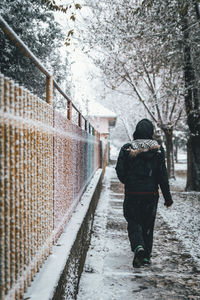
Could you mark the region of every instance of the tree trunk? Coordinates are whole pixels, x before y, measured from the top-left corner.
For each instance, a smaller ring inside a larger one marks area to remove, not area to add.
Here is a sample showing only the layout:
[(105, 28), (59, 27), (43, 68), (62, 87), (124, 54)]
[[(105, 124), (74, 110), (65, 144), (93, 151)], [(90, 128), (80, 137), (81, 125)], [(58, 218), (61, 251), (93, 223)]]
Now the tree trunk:
[(174, 157), (173, 140), (173, 129), (165, 129), (164, 131), (166, 142), (165, 140), (166, 148), (167, 166), (168, 173), (168, 177), (171, 179), (175, 179), (174, 164)]
[(177, 143), (173, 146), (175, 146), (174, 154), (175, 158), (175, 162), (178, 163), (178, 144)]
[(186, 189), (191, 190), (200, 191), (200, 107), (198, 91), (198, 84), (195, 75), (191, 53), (190, 41), (188, 20), (188, 16), (187, 11), (184, 16), (182, 16), (183, 33), (184, 41), (184, 66), (185, 88), (185, 102), (187, 118), (187, 122), (190, 132), (190, 137), (188, 141), (188, 163), (187, 180), (187, 184)]
[(193, 0), (195, 10), (196, 14), (197, 20), (200, 20), (200, 15), (199, 2), (197, 0)]
[(190, 136), (190, 137), (187, 144), (187, 150), (188, 154), (187, 163), (188, 167), (187, 172), (187, 181), (186, 190), (200, 191), (200, 136)]
[(192, 171), (191, 162), (192, 158), (191, 157), (191, 153), (192, 149), (191, 146), (191, 142), (190, 137), (187, 142), (187, 176), (186, 191), (189, 190), (191, 190), (192, 184), (192, 178), (191, 169)]

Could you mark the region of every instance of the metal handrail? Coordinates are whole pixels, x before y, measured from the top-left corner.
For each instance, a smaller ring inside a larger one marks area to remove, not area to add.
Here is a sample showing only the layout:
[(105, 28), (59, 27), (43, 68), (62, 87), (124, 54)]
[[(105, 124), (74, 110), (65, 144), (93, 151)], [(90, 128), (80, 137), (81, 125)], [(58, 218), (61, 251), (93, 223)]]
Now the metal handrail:
[[(10, 40), (14, 42), (19, 49), (30, 59), (33, 61), (33, 62), (43, 74), (45, 74), (48, 79), (51, 78), (52, 78), (53, 82), (53, 86), (57, 89), (68, 102), (68, 104), (71, 103), (71, 105), (80, 115), (85, 121), (86, 122), (88, 122), (86, 118), (82, 115), (78, 109), (71, 100), (62, 89), (53, 77), (51, 73), (46, 69), (42, 63), (25, 44), (12, 29), (8, 24), (3, 18), (4, 17), (0, 16), (0, 27), (3, 31), (9, 38)], [(92, 124), (91, 127), (93, 128)]]

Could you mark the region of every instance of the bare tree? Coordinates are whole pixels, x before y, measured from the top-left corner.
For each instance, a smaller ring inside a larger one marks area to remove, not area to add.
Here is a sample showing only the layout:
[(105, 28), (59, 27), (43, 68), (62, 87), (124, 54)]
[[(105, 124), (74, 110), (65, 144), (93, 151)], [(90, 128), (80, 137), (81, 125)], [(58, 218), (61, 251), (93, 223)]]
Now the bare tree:
[(94, 17), (88, 27), (84, 32), (85, 49), (88, 44), (88, 50), (96, 64), (101, 67), (106, 77), (106, 83), (113, 89), (118, 89), (126, 83), (131, 91), (134, 100), (136, 98), (142, 104), (152, 120), (164, 132), (167, 154), (167, 165), (170, 178), (174, 178), (173, 139), (173, 131), (181, 117), (184, 115), (183, 110), (183, 73), (176, 71), (172, 64), (169, 64), (168, 52), (166, 50), (167, 42), (160, 41), (154, 33), (149, 34), (149, 27), (152, 26), (150, 20), (142, 24), (134, 13), (137, 8), (135, 1), (126, 0), (122, 3), (116, 0), (111, 2), (107, 1), (96, 2), (91, 8)]

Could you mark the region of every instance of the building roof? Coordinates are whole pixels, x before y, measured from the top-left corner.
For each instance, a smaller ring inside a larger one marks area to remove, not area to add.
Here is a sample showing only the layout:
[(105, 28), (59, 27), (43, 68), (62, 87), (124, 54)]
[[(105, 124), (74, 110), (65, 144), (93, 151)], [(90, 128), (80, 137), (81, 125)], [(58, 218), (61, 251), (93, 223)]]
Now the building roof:
[(89, 101), (88, 106), (88, 113), (89, 117), (96, 117), (111, 118), (115, 118), (117, 117), (116, 113), (115, 113), (104, 106), (98, 102), (93, 101)]

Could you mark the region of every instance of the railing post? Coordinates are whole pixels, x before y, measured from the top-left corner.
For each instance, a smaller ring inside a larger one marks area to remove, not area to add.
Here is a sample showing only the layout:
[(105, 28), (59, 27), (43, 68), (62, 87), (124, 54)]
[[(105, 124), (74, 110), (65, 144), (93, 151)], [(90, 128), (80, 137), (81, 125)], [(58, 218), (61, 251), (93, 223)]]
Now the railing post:
[(51, 105), (53, 105), (53, 76), (48, 77), (47, 75), (46, 80), (46, 102)]
[(88, 123), (88, 122), (85, 118), (85, 130), (87, 133)]
[(70, 101), (68, 101), (67, 106), (67, 116), (68, 120), (71, 120), (72, 118), (72, 102)]
[(81, 129), (82, 127), (82, 115), (79, 111), (78, 116), (78, 125)]
[[(6, 286), (5, 281), (6, 281), (5, 276), (5, 238), (6, 240), (5, 231), (5, 192), (6, 194), (5, 187), (5, 157), (6, 157), (5, 152), (5, 120), (3, 117), (2, 120), (0, 124), (1, 130), (1, 144), (0, 153), (2, 158), (0, 161), (0, 187), (1, 199), (0, 212), (1, 216), (0, 221), (0, 262), (1, 266), (0, 271), (0, 279), (1, 277), (0, 286), (0, 299), (5, 299)], [(5, 110), (5, 81), (4, 76), (0, 74), (0, 105), (3, 110)]]

